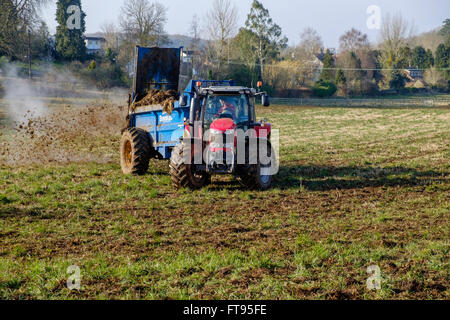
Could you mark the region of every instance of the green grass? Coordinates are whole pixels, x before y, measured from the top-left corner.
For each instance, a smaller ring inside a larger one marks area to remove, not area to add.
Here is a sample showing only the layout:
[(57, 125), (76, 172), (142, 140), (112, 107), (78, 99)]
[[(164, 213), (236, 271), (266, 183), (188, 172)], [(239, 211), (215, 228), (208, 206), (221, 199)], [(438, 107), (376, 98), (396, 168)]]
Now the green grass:
[[(211, 186), (199, 191), (183, 190), (176, 192), (171, 185), (166, 161), (152, 161), (149, 174), (138, 177), (122, 175), (118, 163), (75, 163), (44, 165), (0, 166), (0, 299), (362, 299), (449, 299), (449, 237), (450, 111), (446, 109), (382, 109), (300, 108), (275, 106), (270, 108), (258, 108), (258, 118), (266, 117), (281, 134), (281, 168), (272, 189), (266, 192), (244, 191), (232, 177), (215, 177)], [(378, 265), (382, 273), (382, 290), (370, 291), (366, 288), (367, 266)], [(81, 291), (71, 291), (66, 287), (67, 267), (75, 264), (81, 268)], [(95, 136), (96, 141), (93, 153), (117, 153), (117, 144), (102, 145), (112, 137)]]

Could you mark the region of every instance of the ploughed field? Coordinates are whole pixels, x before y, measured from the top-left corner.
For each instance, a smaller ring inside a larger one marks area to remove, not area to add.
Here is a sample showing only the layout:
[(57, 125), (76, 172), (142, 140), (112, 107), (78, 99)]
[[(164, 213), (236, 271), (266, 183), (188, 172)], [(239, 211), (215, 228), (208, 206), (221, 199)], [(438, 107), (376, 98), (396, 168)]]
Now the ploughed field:
[[(88, 299), (107, 298), (130, 299), (443, 299), (449, 299), (450, 145), (450, 108), (381, 109), (283, 107), (257, 108), (258, 118), (267, 118), (280, 133), (280, 171), (271, 190), (264, 192), (243, 190), (232, 177), (214, 177), (210, 187), (198, 191), (182, 190), (178, 192), (171, 187), (167, 161), (152, 161), (147, 176), (122, 176), (118, 162), (121, 118), (126, 109), (103, 105), (97, 108), (60, 113), (57, 117), (68, 118), (55, 128), (51, 119), (24, 124), (23, 129), (2, 128), (0, 141), (0, 299)], [(66, 286), (70, 273), (65, 272), (70, 265), (79, 266), (81, 273), (81, 291), (70, 291)], [(378, 266), (381, 271), (381, 289), (372, 291), (367, 288), (368, 266)]]

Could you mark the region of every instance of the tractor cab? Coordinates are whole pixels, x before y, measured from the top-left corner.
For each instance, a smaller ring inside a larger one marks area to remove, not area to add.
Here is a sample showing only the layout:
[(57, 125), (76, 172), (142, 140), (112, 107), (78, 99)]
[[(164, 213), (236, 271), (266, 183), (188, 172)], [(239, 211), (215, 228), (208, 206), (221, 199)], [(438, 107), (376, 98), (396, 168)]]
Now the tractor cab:
[(208, 87), (210, 88), (201, 89), (200, 94), (202, 109), (197, 118), (196, 121), (202, 121), (204, 125), (204, 128), (219, 130), (225, 128), (222, 124), (229, 123), (233, 123), (234, 127), (247, 130), (251, 122), (254, 122), (254, 103), (252, 103), (251, 99), (253, 95), (251, 90), (243, 87)]

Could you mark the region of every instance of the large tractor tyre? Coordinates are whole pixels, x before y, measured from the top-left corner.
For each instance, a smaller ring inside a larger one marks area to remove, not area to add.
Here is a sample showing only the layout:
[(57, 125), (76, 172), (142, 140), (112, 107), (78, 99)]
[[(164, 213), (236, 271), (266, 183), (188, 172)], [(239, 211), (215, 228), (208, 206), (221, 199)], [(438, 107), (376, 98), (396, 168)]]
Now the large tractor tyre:
[(267, 190), (272, 186), (273, 176), (272, 168), (276, 168), (276, 158), (275, 153), (269, 141), (267, 139), (267, 155), (270, 159), (270, 163), (265, 165), (261, 163), (258, 151), (258, 157), (257, 164), (250, 165), (249, 169), (238, 172), (237, 178), (241, 185), (248, 189), (253, 190), (259, 190), (263, 191)]
[(128, 128), (123, 133), (120, 147), (121, 167), (124, 174), (143, 175), (148, 171), (150, 159), (152, 155), (152, 151), (153, 147), (151, 138), (146, 131), (138, 128)]
[(170, 171), (171, 180), (173, 185), (176, 189), (187, 188), (194, 189), (198, 189), (202, 188), (207, 185), (211, 183), (211, 176), (206, 173), (197, 173), (193, 172), (191, 165), (185, 164), (184, 157), (184, 145), (179, 143), (172, 151), (172, 155), (170, 161)]

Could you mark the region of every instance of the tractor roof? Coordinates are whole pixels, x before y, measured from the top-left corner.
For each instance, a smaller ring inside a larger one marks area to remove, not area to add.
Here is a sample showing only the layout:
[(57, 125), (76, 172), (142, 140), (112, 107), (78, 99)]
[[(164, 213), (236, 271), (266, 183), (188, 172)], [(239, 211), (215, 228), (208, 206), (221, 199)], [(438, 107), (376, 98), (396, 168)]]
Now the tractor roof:
[(202, 93), (224, 94), (244, 94), (242, 93), (249, 94), (254, 94), (253, 90), (249, 88), (240, 86), (210, 86), (212, 87), (202, 88)]

